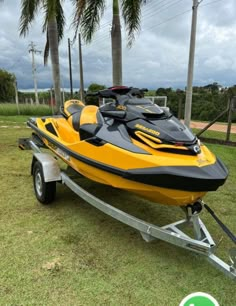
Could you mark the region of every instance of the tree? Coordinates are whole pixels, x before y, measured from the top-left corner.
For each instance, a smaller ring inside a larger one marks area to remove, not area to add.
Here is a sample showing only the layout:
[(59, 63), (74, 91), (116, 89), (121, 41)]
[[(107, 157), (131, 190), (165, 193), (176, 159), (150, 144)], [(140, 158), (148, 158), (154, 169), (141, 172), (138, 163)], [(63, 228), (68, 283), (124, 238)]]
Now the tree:
[(232, 85), (234, 86), (229, 87), (227, 91), (228, 95), (229, 98), (233, 98), (231, 97), (236, 96), (236, 85)]
[(15, 86), (14, 88), (15, 80), (15, 75), (8, 72), (4, 70), (0, 69), (0, 101), (3, 102), (10, 102), (14, 99), (15, 95)]
[(106, 88), (106, 87), (105, 85), (101, 85), (96, 83), (91, 83), (88, 87), (88, 92), (92, 92), (102, 90)]
[[(141, 5), (147, 1), (143, 0), (113, 0), (113, 14), (111, 34), (112, 60), (113, 82), (114, 86), (118, 85), (122, 85), (122, 41), (121, 37), (120, 14), (119, 1), (121, 5), (121, 9), (125, 24), (128, 35), (128, 46), (131, 47), (135, 37), (135, 34), (140, 28)], [(91, 42), (93, 36), (100, 23), (100, 20), (103, 14), (106, 4), (106, 0), (73, 0), (76, 8), (75, 11), (74, 20), (76, 27), (77, 32), (80, 25), (82, 36), (86, 43)]]
[(42, 30), (43, 33), (46, 33), (47, 37), (44, 55), (44, 61), (46, 65), (48, 56), (50, 51), (51, 62), (52, 66), (52, 71), (53, 81), (55, 93), (56, 107), (58, 112), (61, 105), (60, 71), (59, 60), (59, 54), (58, 45), (60, 41), (63, 37), (63, 33), (65, 21), (62, 5), (63, 0), (21, 0), (21, 6), (20, 29), (20, 35), (26, 36), (28, 34), (29, 28), (31, 24), (34, 20), (39, 10), (42, 10), (44, 13), (44, 22)]
[(219, 88), (223, 87), (216, 82), (214, 82), (214, 83), (206, 85), (207, 86), (204, 86), (205, 89), (210, 91), (214, 94), (218, 94), (219, 92)]
[[(87, 92), (94, 92), (105, 89), (106, 87), (105, 85), (101, 85), (96, 83), (93, 83), (89, 85)], [(98, 97), (86, 96), (85, 101), (87, 106), (88, 105), (95, 105), (99, 106), (99, 99)]]
[(172, 88), (158, 88), (156, 91), (156, 95), (167, 95), (172, 92)]

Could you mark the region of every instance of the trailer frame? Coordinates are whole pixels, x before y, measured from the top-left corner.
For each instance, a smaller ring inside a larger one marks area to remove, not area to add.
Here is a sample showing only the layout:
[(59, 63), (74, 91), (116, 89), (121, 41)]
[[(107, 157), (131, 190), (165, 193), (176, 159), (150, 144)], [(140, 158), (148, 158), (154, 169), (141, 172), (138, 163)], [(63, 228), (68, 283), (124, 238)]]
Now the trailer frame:
[[(236, 252), (235, 248), (230, 250), (230, 256), (231, 264), (228, 264), (215, 255), (216, 245), (211, 235), (200, 218), (201, 209), (193, 211), (190, 206), (185, 209), (186, 218), (173, 223), (168, 224), (164, 226), (160, 226), (149, 223), (123, 211), (107, 203), (91, 194), (80, 186), (63, 171), (62, 172), (55, 158), (50, 154), (42, 152), (38, 145), (30, 138), (19, 139), (19, 147), (22, 149), (33, 149), (33, 157), (31, 169), (31, 174), (34, 175), (33, 170), (32, 170), (36, 161), (40, 163), (43, 171), (43, 179), (37, 183), (48, 184), (51, 182), (59, 182), (65, 185), (81, 198), (94, 207), (111, 217), (139, 231), (142, 237), (146, 242), (150, 242), (156, 239), (162, 240), (176, 246), (186, 249), (203, 256), (212, 264), (223, 272), (232, 279), (236, 280)], [(191, 226), (194, 238), (185, 233), (183, 229)], [(204, 205), (203, 201), (199, 201), (199, 204), (203, 209)], [(37, 193), (37, 188), (35, 188), (35, 192)]]

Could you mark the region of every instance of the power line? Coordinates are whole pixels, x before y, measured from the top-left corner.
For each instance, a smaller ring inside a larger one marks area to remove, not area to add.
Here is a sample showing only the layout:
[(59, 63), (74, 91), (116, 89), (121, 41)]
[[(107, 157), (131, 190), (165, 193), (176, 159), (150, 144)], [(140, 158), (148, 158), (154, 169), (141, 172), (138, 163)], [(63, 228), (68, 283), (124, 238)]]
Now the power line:
[[(96, 35), (94, 39), (92, 40), (91, 44), (97, 43), (104, 40), (108, 35), (106, 33), (104, 34), (104, 30), (102, 31), (103, 33), (100, 34), (99, 31), (102, 29), (107, 27), (107, 26), (112, 23), (110, 21), (101, 25), (97, 31), (95, 35)], [(169, 1), (171, 2), (166, 3), (158, 8), (158, 9), (163, 8), (162, 10), (158, 12), (158, 13), (163, 11), (168, 8), (175, 5), (184, 0), (180, 0), (173, 2), (172, 2), (173, 0)], [(163, 0), (157, 3), (153, 3), (159, 5), (167, 0)], [(147, 16), (148, 17), (149, 14), (146, 15), (146, 16), (142, 16), (142, 18)], [(165, 6), (169, 4), (169, 6), (165, 7)], [(152, 12), (153, 14), (153, 10), (152, 8)], [(152, 13), (151, 17), (153, 15)], [(110, 37), (110, 34), (109, 35)]]
[(149, 17), (156, 14), (157, 11), (157, 14), (165, 10), (170, 7), (175, 5), (175, 4), (180, 2), (184, 0), (180, 0), (176, 1), (174, 0), (170, 0), (172, 1), (166, 2), (162, 5), (158, 7), (155, 8), (155, 10), (152, 6), (150, 9), (152, 10), (150, 11), (146, 14), (145, 13), (141, 16), (144, 17)]
[[(156, 28), (177, 18), (192, 11), (192, 9), (188, 9), (175, 15), (156, 24), (147, 28), (145, 28), (145, 32), (147, 30), (152, 30), (150, 29)], [(105, 40), (110, 38), (110, 33), (106, 33), (108, 34), (104, 34), (98, 37), (94, 40), (91, 43), (91, 44), (87, 46), (92, 48), (95, 43), (98, 48), (104, 41)], [(170, 7), (175, 5), (184, 0), (177, 0), (179, 1), (172, 2), (168, 2), (169, 6), (167, 7), (164, 8), (164, 5), (162, 6), (164, 9), (161, 10), (162, 11)], [(215, 0), (200, 6), (201, 7), (213, 4), (217, 2), (224, 1), (222, 0)], [(101, 49), (99, 48), (100, 51), (108, 48), (106, 46)], [(122, 44), (125, 43), (125, 38), (122, 39)], [(160, 4), (164, 2), (164, 0), (159, 2), (157, 3)], [(158, 8), (160, 9), (160, 7)], [(124, 35), (123, 36), (124, 38)]]
[[(153, 6), (149, 9), (153, 12), (150, 16), (150, 12), (147, 11), (149, 10), (145, 10), (146, 15), (145, 13), (142, 17), (144, 20), (152, 15), (154, 15), (154, 11), (158, 14), (167, 9), (174, 6), (184, 0), (182, 0), (166, 2), (163, 0), (155, 4), (155, 8), (153, 11)], [(110, 32), (105, 34), (103, 30), (103, 35), (98, 36), (95, 40), (92, 41), (91, 45), (88, 45), (89, 48), (94, 47), (94, 44), (96, 44), (96, 48), (100, 51), (107, 50), (108, 46), (106, 42), (106, 46), (102, 46), (102, 48), (99, 48), (103, 42), (110, 38)], [(152, 30), (150, 29), (156, 28), (175, 19), (192, 11), (192, 7), (191, 9), (186, 10), (179, 13), (156, 24), (147, 28), (145, 28), (145, 32), (147, 30)], [(208, 3), (203, 4), (198, 8), (206, 6), (211, 5), (224, 0), (215, 0)], [(107, 22), (100, 27), (101, 28), (106, 28), (105, 24), (106, 25), (110, 24), (110, 22)], [(123, 38), (122, 41), (123, 46), (124, 46), (125, 38)], [(164, 4), (161, 7), (160, 4)], [(165, 2), (165, 4), (162, 3)]]
[[(155, 16), (168, 9), (171, 7), (175, 6), (176, 5), (182, 1), (184, 0), (179, 0), (175, 2), (174, 2), (170, 5), (166, 7), (161, 10), (160, 10), (155, 13), (155, 12), (149, 15), (150, 16), (144, 16), (149, 18)], [(147, 19), (144, 19), (144, 23), (146, 20)]]
[(219, 2), (224, 0), (214, 0), (216, 1), (212, 1), (208, 3), (204, 4), (199, 7), (202, 7), (206, 6)]
[[(186, 10), (167, 19), (159, 23), (145, 29), (145, 31), (148, 30), (150, 30), (154, 28), (158, 27), (175, 19), (178, 18), (178, 17), (183, 15), (192, 11), (192, 9), (187, 9), (189, 10)], [(107, 34), (103, 36), (102, 35), (101, 39), (100, 39), (96, 41), (96, 45), (97, 47), (97, 42), (100, 42), (102, 38), (102, 42), (106, 37), (107, 39), (111, 36)], [(125, 43), (125, 38), (123, 38), (122, 41), (122, 43)], [(93, 40), (90, 46), (95, 42)], [(183, 0), (179, 0), (179, 2), (181, 1)]]
[(148, 12), (153, 11), (153, 9), (157, 6), (158, 6), (163, 3), (167, 3), (165, 2), (169, 0), (163, 0), (159, 2), (151, 3), (147, 4), (147, 2), (143, 7), (143, 8), (142, 12), (144, 13)]
[[(108, 31), (108, 26), (110, 23), (110, 21), (103, 24), (102, 25), (97, 31), (94, 38), (89, 46), (91, 46), (95, 43), (97, 47), (97, 43), (103, 42), (104, 40), (109, 38), (110, 36), (110, 30), (109, 33), (104, 33), (104, 30), (102, 31), (103, 33), (99, 33), (99, 31), (103, 28), (107, 28)], [(177, 0), (179, 1), (172, 0), (166, 3), (165, 0), (163, 0), (157, 3), (153, 3), (156, 5), (157, 4), (159, 5), (165, 2), (165, 4), (155, 8), (157, 9), (155, 10), (154, 11), (158, 14), (167, 9), (179, 3), (184, 0)], [(144, 17), (150, 17), (154, 15), (153, 12), (153, 8), (151, 16), (150, 13), (144, 16), (141, 17), (146, 19), (143, 20), (147, 19)], [(157, 26), (162, 24), (168, 21), (169, 19), (166, 21), (162, 22), (159, 24)], [(123, 38), (122, 41), (124, 40)]]
[(109, 33), (111, 32), (109, 31), (103, 33), (101, 33), (100, 36), (95, 36), (95, 37), (92, 41), (91, 43), (95, 43), (100, 41), (104, 39), (104, 36), (105, 38), (108, 34)]
[(144, 30), (149, 30), (162, 25), (163, 24), (167, 23), (173, 20), (174, 19), (178, 18), (180, 16), (192, 11), (192, 9), (189, 9), (185, 11), (173, 16), (172, 17), (165, 20), (157, 24), (152, 26), (152, 27), (147, 28)]
[(105, 27), (110, 24), (111, 24), (111, 21), (109, 21), (105, 23), (100, 26), (98, 30), (99, 30)]

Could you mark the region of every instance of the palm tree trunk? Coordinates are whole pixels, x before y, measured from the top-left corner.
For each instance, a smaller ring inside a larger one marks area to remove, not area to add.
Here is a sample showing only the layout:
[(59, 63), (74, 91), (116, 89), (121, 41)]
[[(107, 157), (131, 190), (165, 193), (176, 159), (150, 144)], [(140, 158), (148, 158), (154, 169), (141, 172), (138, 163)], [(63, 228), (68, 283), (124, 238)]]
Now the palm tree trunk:
[(112, 59), (113, 79), (113, 86), (118, 86), (122, 85), (122, 48), (121, 29), (119, 11), (119, 1), (117, 0), (113, 0), (113, 15), (112, 26), (111, 35), (112, 55)]
[(58, 113), (62, 104), (61, 99), (60, 75), (59, 57), (58, 38), (58, 33), (56, 17), (54, 16), (53, 18), (48, 21), (48, 36), (50, 49), (50, 53), (52, 68), (53, 83), (54, 87), (56, 104), (56, 112)]

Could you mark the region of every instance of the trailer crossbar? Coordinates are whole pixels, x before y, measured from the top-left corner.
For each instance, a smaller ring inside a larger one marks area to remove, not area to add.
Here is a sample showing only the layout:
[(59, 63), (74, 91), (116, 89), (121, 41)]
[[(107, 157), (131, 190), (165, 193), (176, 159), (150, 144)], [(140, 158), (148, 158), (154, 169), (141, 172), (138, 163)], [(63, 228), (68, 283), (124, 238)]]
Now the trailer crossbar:
[[(127, 213), (105, 202), (86, 191), (66, 175), (63, 171), (61, 174), (62, 182), (85, 201), (106, 214), (119, 221), (139, 231), (145, 241), (149, 242), (155, 239), (159, 239), (165, 241), (174, 245), (194, 252), (198, 254), (203, 255), (216, 267), (235, 280), (236, 280), (236, 268), (227, 264), (215, 255), (214, 256), (215, 244), (213, 239), (198, 215), (199, 214), (192, 215), (191, 219), (186, 219), (175, 222), (162, 227), (146, 222)], [(192, 223), (195, 239), (191, 238), (180, 229), (179, 226), (183, 227)]]

